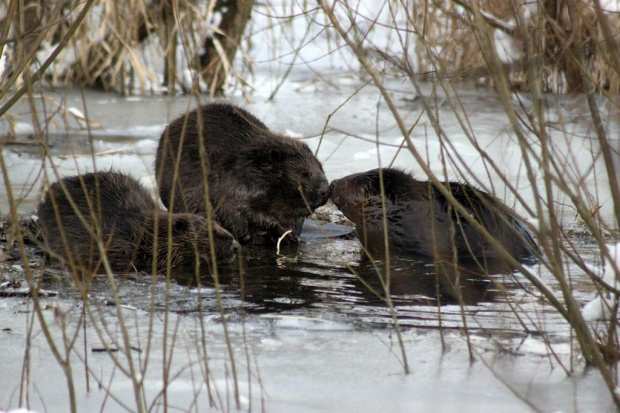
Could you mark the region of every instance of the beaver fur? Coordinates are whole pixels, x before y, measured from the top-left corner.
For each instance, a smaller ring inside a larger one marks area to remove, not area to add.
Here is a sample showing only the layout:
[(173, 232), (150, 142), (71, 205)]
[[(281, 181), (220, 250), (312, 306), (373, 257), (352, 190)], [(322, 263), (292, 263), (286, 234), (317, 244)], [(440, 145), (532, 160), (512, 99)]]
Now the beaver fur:
[(294, 231), (289, 240), (296, 241), (304, 219), (316, 208), (324, 204), (329, 199), (329, 186), (321, 164), (305, 143), (270, 131), (260, 120), (241, 108), (225, 103), (210, 103), (179, 117), (168, 125), (161, 137), (157, 151), (155, 169), (158, 179), (160, 196), (164, 205), (175, 212), (186, 212), (206, 215), (207, 206), (205, 188), (208, 184), (209, 198), (219, 222), (242, 243), (273, 243), (288, 230)]
[[(79, 268), (93, 272), (101, 268), (102, 263), (95, 234), (99, 233), (106, 251), (106, 256), (113, 271), (143, 270), (151, 272), (154, 259), (158, 273), (166, 271), (168, 242), (168, 222), (172, 220), (172, 244), (170, 258), (172, 266), (195, 265), (197, 255), (203, 260), (210, 262), (208, 223), (204, 217), (192, 214), (171, 214), (159, 208), (145, 188), (133, 178), (118, 172), (108, 171), (68, 177), (51, 185), (38, 209), (39, 222), (44, 240), (50, 252), (67, 263), (74, 262)], [(212, 228), (217, 262), (232, 262), (240, 247), (231, 234), (214, 222)], [(76, 214), (72, 201), (82, 217)]]
[[(451, 259), (455, 247), (458, 258), (500, 258), (492, 245), (461, 216), (450, 207), (447, 200), (431, 183), (415, 180), (410, 174), (395, 168), (386, 168), (381, 171), (383, 177), (387, 218), (388, 239), (391, 252), (408, 253), (447, 259)], [(358, 237), (367, 250), (376, 253), (384, 251), (383, 213), (380, 186), (379, 170), (375, 169), (362, 173), (355, 174), (333, 181), (331, 185), (331, 198), (338, 208), (356, 225)], [(531, 261), (538, 252), (538, 247), (530, 232), (514, 213), (498, 199), (465, 183), (444, 182), (458, 202), (514, 257), (520, 260)]]

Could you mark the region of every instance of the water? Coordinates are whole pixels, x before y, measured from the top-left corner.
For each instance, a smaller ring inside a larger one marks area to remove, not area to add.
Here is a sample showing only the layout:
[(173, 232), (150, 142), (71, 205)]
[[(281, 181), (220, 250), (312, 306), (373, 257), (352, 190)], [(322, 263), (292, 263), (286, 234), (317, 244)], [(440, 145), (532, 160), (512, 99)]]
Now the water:
[[(386, 274), (385, 261), (370, 262), (352, 237), (314, 237), (307, 233), (298, 251), (281, 251), (257, 247), (244, 249), (242, 277), (236, 265), (220, 268), (221, 293), (245, 409), (273, 411), (404, 411), (427, 410), (524, 411), (530, 405), (545, 411), (604, 411), (613, 407), (598, 373), (584, 369), (566, 322), (549, 306), (519, 272), (496, 269), (487, 277), (470, 270), (454, 271), (423, 259), (392, 257), (390, 289), (412, 374), (404, 376), (401, 356), (380, 277)], [(232, 410), (232, 368), (212, 276), (205, 269), (197, 279), (193, 272), (176, 271), (170, 284), (143, 274), (117, 277), (118, 303), (105, 276), (94, 279), (88, 293), (95, 312), (88, 318), (85, 347), (80, 322), (81, 298), (69, 276), (58, 267), (40, 268), (37, 254), (31, 248), (32, 262), (44, 288), (58, 294), (42, 300), (51, 338), (62, 349), (66, 346), (63, 331), (79, 338), (71, 356), (79, 412), (93, 410), (120, 411), (123, 404), (135, 408), (132, 383), (121, 370), (134, 362), (148, 367), (143, 371), (145, 400), (161, 411), (164, 366), (170, 364), (168, 403), (183, 410), (201, 410), (209, 405), (207, 382), (218, 407)], [(63, 175), (110, 167), (130, 173), (152, 189), (153, 154), (164, 124), (193, 105), (188, 98), (147, 97), (125, 98), (98, 92), (86, 91), (86, 111), (79, 94), (70, 90), (63, 98), (67, 107), (78, 107), (102, 128), (80, 129), (75, 120), (54, 117), (49, 130), (50, 156), (44, 165), (28, 132), (1, 148), (20, 215), (32, 215), (45, 179), (54, 180), (51, 164)], [(341, 109), (335, 111), (357, 88), (342, 81), (336, 94), (329, 90), (296, 91), (293, 84), (270, 102), (259, 92), (246, 107), (274, 130), (305, 137), (323, 163), (329, 180), (393, 162), (424, 179), (421, 169), (406, 151), (397, 152), (402, 139), (376, 89), (365, 88)], [(441, 105), (440, 119), (453, 148), (442, 147), (424, 116), (411, 135), (435, 172), (450, 179), (465, 179), (487, 188), (521, 213), (526, 211), (482, 161), (473, 143), (480, 145), (529, 204), (533, 196), (515, 139), (507, 129), (507, 120), (492, 93), (465, 89), (460, 95), (476, 137), (472, 143), (460, 128), (453, 112)], [(36, 410), (67, 411), (67, 386), (27, 298), (0, 298), (0, 340), (4, 352), (0, 358), (4, 373), (0, 378), (0, 409), (17, 406), (26, 339), (31, 324), (30, 360), (31, 404)], [(613, 227), (611, 203), (596, 140), (579, 108), (580, 102), (566, 101), (560, 109), (548, 111), (550, 122), (560, 115), (570, 117), (566, 133), (554, 132), (560, 175), (581, 178), (591, 204), (600, 203), (600, 218)], [(395, 80), (390, 84), (399, 109), (409, 123), (415, 121), (422, 107), (408, 86)], [(579, 302), (590, 300), (595, 293), (587, 276), (575, 264), (565, 264)], [(587, 262), (599, 264), (597, 246), (576, 238), (577, 249)], [(20, 261), (4, 263), (0, 275), (5, 280), (21, 279)], [(574, 223), (574, 212), (558, 194), (557, 209), (566, 227)], [(537, 265), (527, 267), (559, 294), (554, 278), (544, 267)], [(126, 354), (118, 317), (124, 316), (133, 350)], [(32, 123), (25, 102), (12, 111), (22, 123)], [(0, 213), (9, 212), (5, 186), (0, 187)], [(83, 368), (86, 355), (92, 375), (88, 394)], [(459, 154), (460, 159), (444, 168), (441, 157)], [(105, 345), (122, 350), (112, 354), (93, 352)], [(209, 379), (205, 381), (204, 345), (209, 356)], [(615, 117), (609, 116), (610, 129), (618, 131)], [(327, 129), (323, 122), (333, 113)], [(336, 236), (339, 227), (328, 230)]]

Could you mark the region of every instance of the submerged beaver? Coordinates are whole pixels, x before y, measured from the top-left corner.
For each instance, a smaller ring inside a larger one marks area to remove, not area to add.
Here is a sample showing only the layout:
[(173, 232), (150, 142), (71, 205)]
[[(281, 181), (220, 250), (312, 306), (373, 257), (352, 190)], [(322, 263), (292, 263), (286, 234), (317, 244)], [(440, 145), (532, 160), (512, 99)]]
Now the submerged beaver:
[[(51, 186), (38, 210), (39, 222), (45, 242), (51, 252), (59, 256), (67, 263), (74, 262), (79, 268), (95, 271), (102, 267), (101, 256), (97, 247), (95, 234), (100, 233), (109, 263), (113, 271), (126, 271), (131, 269), (151, 271), (155, 259), (157, 272), (166, 271), (168, 244), (168, 223), (171, 218), (172, 235), (170, 260), (172, 266), (194, 265), (197, 257), (210, 262), (210, 248), (207, 221), (204, 217), (192, 214), (171, 214), (159, 208), (145, 188), (131, 177), (114, 171), (108, 171), (64, 178)], [(213, 236), (217, 262), (232, 262), (240, 246), (228, 231), (213, 223)], [(72, 201), (79, 214), (75, 212)]]
[(324, 204), (329, 199), (329, 185), (320, 163), (305, 143), (291, 138), (271, 132), (260, 120), (241, 108), (226, 103), (211, 103), (178, 118), (168, 125), (161, 137), (156, 156), (155, 171), (158, 178), (160, 195), (164, 205), (175, 212), (187, 212), (205, 215), (207, 210), (206, 186), (217, 220), (242, 243), (272, 243), (289, 230), (293, 230), (289, 241), (297, 241), (303, 220), (316, 208)]
[[(446, 259), (451, 259), (455, 247), (458, 258), (473, 258), (498, 259), (499, 255), (488, 241), (451, 207), (445, 197), (429, 182), (416, 181), (410, 174), (397, 169), (387, 168), (381, 170), (384, 184), (388, 237), (392, 252), (416, 254)], [(466, 208), (473, 218), (479, 222), (515, 259), (533, 261), (539, 249), (531, 234), (511, 210), (495, 197), (464, 183), (448, 182), (443, 184), (447, 186), (457, 201)], [(384, 250), (383, 214), (380, 184), (379, 170), (375, 169), (362, 173), (355, 174), (336, 180), (331, 184), (332, 200), (345, 216), (356, 224), (359, 239), (370, 252), (380, 252)]]

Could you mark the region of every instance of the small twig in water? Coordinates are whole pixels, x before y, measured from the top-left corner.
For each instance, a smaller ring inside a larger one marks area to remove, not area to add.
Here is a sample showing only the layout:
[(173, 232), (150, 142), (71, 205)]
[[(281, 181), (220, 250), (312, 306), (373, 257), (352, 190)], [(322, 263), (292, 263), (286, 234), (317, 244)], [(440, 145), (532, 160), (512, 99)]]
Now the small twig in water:
[(288, 230), (278, 239), (277, 246), (277, 254), (280, 255), (280, 246), (283, 239), (289, 234), (293, 232), (292, 230)]

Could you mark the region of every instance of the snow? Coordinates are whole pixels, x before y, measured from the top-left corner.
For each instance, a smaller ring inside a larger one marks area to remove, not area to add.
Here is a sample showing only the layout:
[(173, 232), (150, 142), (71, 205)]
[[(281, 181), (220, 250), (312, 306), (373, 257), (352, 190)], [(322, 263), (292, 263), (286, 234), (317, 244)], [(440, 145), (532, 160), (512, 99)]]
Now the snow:
[(33, 136), (34, 132), (34, 127), (29, 123), (22, 122), (18, 122), (13, 125), (12, 130), (13, 128), (13, 134), (16, 136)]
[(19, 408), (17, 409), (5, 411), (6, 410), (0, 410), (0, 413), (38, 413), (34, 410), (32, 410), (24, 408)]
[(298, 132), (294, 131), (290, 129), (286, 129), (285, 131), (285, 135), (290, 137), (293, 138), (303, 138), (304, 136), (304, 135)]
[(10, 69), (10, 64), (8, 56), (8, 51), (5, 47), (0, 55), (0, 81), (3, 81), (5, 76), (8, 72), (9, 67)]
[(503, 31), (496, 29), (494, 33), (494, 42), (496, 51), (500, 60), (504, 63), (511, 64), (523, 58), (523, 51), (520, 44), (515, 41), (514, 37)]
[[(582, 315), (586, 321), (607, 320), (611, 317), (611, 310), (614, 306), (618, 298), (615, 294), (606, 292), (604, 286), (603, 289), (596, 298), (586, 304), (582, 310)], [(620, 242), (615, 244), (610, 244), (606, 246), (608, 255), (604, 257), (605, 266), (602, 270), (595, 268), (590, 268), (593, 273), (606, 284), (617, 290), (620, 289), (620, 282), (616, 279), (616, 275), (620, 269)], [(610, 295), (610, 297), (602, 296), (604, 295)]]

